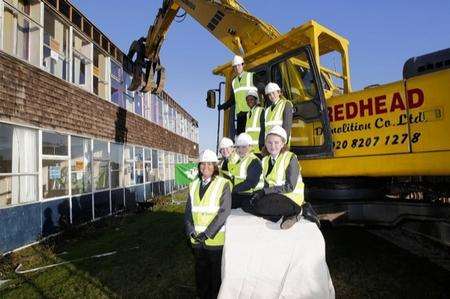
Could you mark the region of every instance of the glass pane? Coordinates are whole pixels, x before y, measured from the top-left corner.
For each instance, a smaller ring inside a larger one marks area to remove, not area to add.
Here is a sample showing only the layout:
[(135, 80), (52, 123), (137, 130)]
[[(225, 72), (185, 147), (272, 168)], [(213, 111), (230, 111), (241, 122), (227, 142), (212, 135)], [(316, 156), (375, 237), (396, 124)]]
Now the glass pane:
[(109, 189), (109, 163), (108, 144), (107, 142), (95, 140), (94, 142), (93, 163), (93, 178), (95, 189), (98, 190)]
[(281, 87), (283, 95), (288, 99), (291, 100), (294, 105), (304, 101), (311, 100), (316, 96), (317, 92), (315, 78), (305, 53), (302, 52), (297, 55), (289, 58), (279, 63), (272, 67), (272, 72), (273, 80)]
[[(274, 82), (278, 83), (282, 90), (283, 96), (292, 102), (294, 106), (315, 99), (317, 95), (317, 85), (313, 70), (311, 68), (305, 52), (302, 52), (277, 64), (272, 67), (272, 78)], [(291, 146), (320, 146), (324, 144), (323, 134), (319, 134), (322, 128), (322, 122), (318, 120), (307, 124), (297, 117), (294, 117), (291, 135)]]
[(67, 135), (64, 135), (56, 133), (43, 132), (42, 135), (42, 151), (43, 155), (59, 155), (63, 156), (68, 155), (68, 140)]
[(72, 182), (72, 194), (76, 194), (87, 193), (91, 191), (91, 156), (90, 139), (82, 138), (73, 136), (71, 139), (71, 160)]
[(38, 193), (38, 175), (24, 175), (22, 176), (4, 176), (0, 177), (0, 208), (8, 206), (13, 205), (30, 202), (37, 201)]
[(68, 53), (68, 49), (69, 27), (46, 6), (44, 13), (44, 52), (43, 67), (49, 72), (63, 79), (67, 79)]
[(133, 147), (131, 146), (125, 146), (124, 151), (124, 160), (125, 164), (124, 171), (124, 182), (125, 186), (129, 186), (134, 185), (134, 162)]
[(36, 130), (15, 126), (4, 124), (0, 124), (0, 173), (30, 173), (37, 172), (38, 154), (38, 135)]
[(111, 159), (110, 163), (111, 179), (111, 188), (115, 188), (123, 186), (123, 177), (122, 173), (123, 161), (122, 162), (123, 156), (123, 145), (121, 144), (111, 143)]
[(135, 92), (134, 105), (134, 112), (139, 115), (142, 115), (142, 94), (139, 92)]
[(42, 160), (43, 194), (44, 198), (49, 198), (61, 196), (68, 195), (69, 191), (68, 185), (68, 161), (47, 160)]
[(138, 147), (135, 147), (135, 169), (136, 173), (135, 176), (136, 180), (136, 184), (140, 184), (144, 182), (143, 167), (144, 167), (143, 156), (143, 149)]

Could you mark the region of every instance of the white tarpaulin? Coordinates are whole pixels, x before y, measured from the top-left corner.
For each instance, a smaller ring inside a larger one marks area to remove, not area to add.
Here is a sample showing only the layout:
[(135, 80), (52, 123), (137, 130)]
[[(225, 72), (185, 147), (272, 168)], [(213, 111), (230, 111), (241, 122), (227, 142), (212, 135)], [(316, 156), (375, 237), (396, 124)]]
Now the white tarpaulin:
[(316, 224), (303, 219), (287, 230), (280, 230), (280, 222), (273, 223), (262, 218), (250, 215), (239, 209), (232, 210), (232, 214), (228, 217), (226, 225), (226, 233), (222, 264), (222, 284), (219, 297), (223, 299), (236, 298), (335, 298), (334, 289), (325, 258), (325, 243), (322, 235)]

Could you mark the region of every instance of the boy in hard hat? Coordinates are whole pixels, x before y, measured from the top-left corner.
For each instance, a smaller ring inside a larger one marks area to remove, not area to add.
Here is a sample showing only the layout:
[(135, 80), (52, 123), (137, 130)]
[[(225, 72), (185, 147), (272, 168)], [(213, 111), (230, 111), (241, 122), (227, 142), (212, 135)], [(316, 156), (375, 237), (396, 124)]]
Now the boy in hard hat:
[(274, 126), (281, 126), (287, 133), (287, 139), (286, 143), (289, 148), (290, 144), (291, 132), (293, 117), (293, 106), (291, 102), (282, 96), (280, 87), (275, 83), (271, 82), (266, 85), (265, 90), (266, 95), (270, 101), (270, 106), (266, 107), (265, 112), (265, 132), (269, 132)]
[(220, 174), (225, 178), (231, 181), (232, 183), (232, 171), (234, 168), (239, 159), (239, 157), (236, 153), (234, 148), (234, 144), (232, 140), (230, 138), (224, 137), (221, 141), (219, 145), (219, 151), (223, 158), (222, 162), (220, 165)]
[(257, 89), (253, 83), (253, 73), (244, 71), (244, 60), (241, 56), (235, 55), (232, 61), (232, 64), (235, 75), (236, 75), (232, 81), (232, 90), (231, 97), (223, 104), (218, 106), (218, 110), (225, 110), (229, 108), (234, 105), (235, 109), (235, 117), (237, 121), (236, 136), (245, 131), (246, 121), (246, 114), (251, 108), (247, 105), (246, 98), (248, 91), (252, 90), (257, 91)]
[(280, 225), (281, 229), (290, 229), (302, 216), (315, 222), (318, 222), (317, 215), (310, 217), (314, 213), (310, 205), (305, 205), (304, 200), (304, 185), (300, 171), (298, 160), (295, 154), (289, 151), (286, 146), (287, 138), (286, 131), (280, 126), (273, 126), (266, 136), (265, 143), (265, 147), (268, 153), (262, 160), (264, 187), (260, 190), (255, 192), (248, 207), (243, 207), (246, 212), (265, 218), (276, 223), (281, 217), (282, 221)]
[(239, 160), (232, 172), (233, 178), (232, 207), (232, 209), (240, 208), (248, 202), (256, 190), (260, 190), (263, 186), (263, 181), (261, 176), (262, 170), (261, 162), (255, 154), (251, 152), (251, 148), (252, 138), (247, 133), (242, 133), (237, 137), (235, 145), (239, 156)]
[(246, 100), (248, 105), (250, 109), (247, 113), (245, 133), (246, 133), (252, 138), (251, 145), (253, 154), (254, 153), (260, 158), (261, 158), (260, 154), (261, 150), (264, 145), (264, 109), (258, 105), (259, 99), (258, 92), (254, 90), (250, 90), (247, 94)]
[(184, 220), (186, 233), (189, 239), (193, 250), (195, 261), (195, 276), (198, 296), (201, 298), (217, 298), (221, 284), (221, 264), (223, 247), (225, 239), (225, 222), (231, 211), (231, 198), (229, 181), (219, 175), (218, 162), (217, 154), (210, 150), (205, 150), (200, 156), (198, 167), (198, 176), (189, 186), (189, 194), (187, 200)]

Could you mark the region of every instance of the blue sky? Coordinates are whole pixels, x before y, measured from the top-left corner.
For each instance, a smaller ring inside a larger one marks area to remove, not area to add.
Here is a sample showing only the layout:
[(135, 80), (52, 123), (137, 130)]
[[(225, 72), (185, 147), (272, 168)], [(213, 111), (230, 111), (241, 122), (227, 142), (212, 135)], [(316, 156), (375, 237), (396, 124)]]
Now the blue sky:
[[(350, 63), (353, 89), (357, 90), (374, 83), (385, 83), (401, 79), (403, 63), (411, 57), (450, 47), (450, 0), (396, 0), (360, 1), (350, 0), (332, 1), (318, 0), (310, 1), (288, 0), (270, 0), (258, 1), (242, 0), (241, 3), (254, 15), (278, 28), (283, 33), (312, 19), (328, 27), (350, 40)], [(166, 90), (200, 122), (200, 149), (215, 148), (217, 113), (205, 106), (205, 97), (207, 89), (216, 88), (221, 78), (213, 75), (211, 71), (215, 67), (231, 59), (232, 54), (205, 29), (189, 17), (182, 23), (173, 23), (161, 52), (162, 61), (167, 70)], [(103, 1), (71, 0), (74, 4), (104, 32), (126, 53), (132, 40), (146, 34), (149, 26), (152, 22), (163, 0), (113, 0)]]

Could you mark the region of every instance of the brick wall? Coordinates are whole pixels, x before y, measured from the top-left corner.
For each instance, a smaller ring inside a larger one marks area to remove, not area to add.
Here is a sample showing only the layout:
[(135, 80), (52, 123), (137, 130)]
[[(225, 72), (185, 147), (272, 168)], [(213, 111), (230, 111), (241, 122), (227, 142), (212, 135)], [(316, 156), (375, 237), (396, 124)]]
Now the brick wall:
[(186, 154), (192, 157), (198, 157), (198, 145), (191, 141), (169, 131), (139, 116), (129, 112), (111, 103), (85, 91), (46, 72), (4, 53), (0, 51), (0, 120), (6, 120), (14, 122), (32, 125), (47, 129), (54, 129), (64, 132), (124, 142)]

